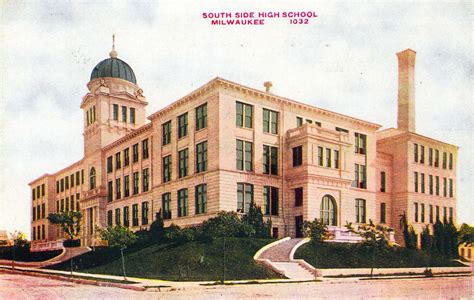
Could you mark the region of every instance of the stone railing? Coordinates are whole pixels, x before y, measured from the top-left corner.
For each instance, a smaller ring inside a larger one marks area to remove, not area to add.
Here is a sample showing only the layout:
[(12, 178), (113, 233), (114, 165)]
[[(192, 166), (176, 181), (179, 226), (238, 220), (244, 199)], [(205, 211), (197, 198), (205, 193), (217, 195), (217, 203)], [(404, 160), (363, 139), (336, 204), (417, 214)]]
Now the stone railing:
[(38, 252), (56, 250), (60, 250), (64, 248), (63, 243), (65, 239), (59, 239), (61, 240), (49, 241), (33, 241), (31, 244), (30, 252)]
[[(360, 242), (364, 239), (357, 234), (349, 231), (348, 229), (339, 227), (332, 226), (328, 226), (328, 231), (331, 232), (334, 237), (333, 239), (327, 241), (332, 242), (341, 242), (356, 243)], [(394, 231), (389, 231), (388, 234), (387, 238), (390, 243), (395, 243), (395, 236)]]
[(286, 133), (288, 139), (291, 139), (303, 136), (309, 135), (313, 135), (322, 138), (331, 140), (345, 143), (349, 143), (349, 136), (347, 133), (334, 130), (320, 127), (312, 124), (305, 124), (301, 126), (293, 129), (288, 130)]

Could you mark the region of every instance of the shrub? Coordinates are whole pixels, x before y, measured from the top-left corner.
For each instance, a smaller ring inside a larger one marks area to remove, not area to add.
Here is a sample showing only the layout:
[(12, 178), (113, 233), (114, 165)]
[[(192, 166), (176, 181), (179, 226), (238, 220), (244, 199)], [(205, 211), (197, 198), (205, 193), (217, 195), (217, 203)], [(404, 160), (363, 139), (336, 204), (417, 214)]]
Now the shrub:
[(316, 218), (311, 222), (312, 221), (304, 221), (303, 226), (303, 231), (305, 235), (305, 236), (310, 237), (312, 242), (317, 244), (331, 238), (332, 236), (328, 230), (327, 229), (327, 225), (322, 221)]

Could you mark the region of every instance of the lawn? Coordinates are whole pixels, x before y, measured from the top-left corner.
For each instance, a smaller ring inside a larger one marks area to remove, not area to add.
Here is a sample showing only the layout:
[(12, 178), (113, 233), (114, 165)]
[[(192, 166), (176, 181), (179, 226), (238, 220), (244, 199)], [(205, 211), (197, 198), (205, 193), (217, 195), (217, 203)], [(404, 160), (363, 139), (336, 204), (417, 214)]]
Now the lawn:
[[(212, 281), (219, 280), (223, 273), (223, 239), (217, 239), (212, 241), (177, 243), (162, 243), (147, 245), (136, 245), (125, 251), (125, 260), (127, 276), (153, 278), (167, 280), (197, 280)], [(256, 264), (253, 259), (254, 255), (260, 248), (273, 241), (269, 239), (237, 238), (226, 238), (225, 243), (226, 247), (225, 258), (225, 279), (247, 279), (279, 278), (278, 274)], [(122, 269), (119, 250), (106, 248), (97, 249), (74, 259), (75, 270), (83, 272), (117, 275), (122, 275)], [(49, 268), (56, 269), (70, 270), (70, 261)]]
[[(370, 268), (372, 265), (372, 253), (369, 253), (357, 244), (335, 243), (325, 243), (317, 245), (310, 242), (304, 245), (297, 250), (295, 254), (295, 258), (300, 258), (305, 260), (316, 268)], [(403, 248), (394, 248), (386, 253), (376, 253), (374, 267), (379, 268), (422, 267), (455, 267), (464, 265), (457, 262), (451, 261), (441, 256)]]
[(31, 262), (44, 261), (52, 258), (57, 256), (62, 253), (62, 250), (49, 251), (39, 252), (30, 252), (28, 247), (18, 249), (13, 253), (13, 246), (5, 246), (0, 248), (0, 259), (12, 260), (14, 258), (18, 261), (27, 262)]

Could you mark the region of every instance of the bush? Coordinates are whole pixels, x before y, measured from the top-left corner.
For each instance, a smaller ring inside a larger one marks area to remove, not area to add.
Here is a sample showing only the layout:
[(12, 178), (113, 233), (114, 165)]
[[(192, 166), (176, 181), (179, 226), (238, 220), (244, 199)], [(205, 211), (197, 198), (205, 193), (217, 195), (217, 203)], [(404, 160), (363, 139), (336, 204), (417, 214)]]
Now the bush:
[(63, 246), (66, 247), (80, 247), (80, 241), (79, 239), (73, 240), (68, 240), (70, 239), (63, 241)]
[(304, 221), (303, 226), (303, 231), (305, 235), (305, 236), (310, 237), (312, 242), (315, 243), (320, 243), (326, 240), (331, 238), (331, 234), (330, 233), (327, 229), (327, 225), (322, 221), (316, 218), (311, 222), (312, 221)]

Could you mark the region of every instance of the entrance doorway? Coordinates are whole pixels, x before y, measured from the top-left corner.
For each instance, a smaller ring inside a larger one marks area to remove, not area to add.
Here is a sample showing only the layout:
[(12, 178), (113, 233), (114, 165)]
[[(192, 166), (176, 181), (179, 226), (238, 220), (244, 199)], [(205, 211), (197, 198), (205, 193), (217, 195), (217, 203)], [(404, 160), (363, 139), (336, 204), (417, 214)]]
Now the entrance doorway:
[(303, 216), (296, 216), (295, 218), (295, 222), (296, 238), (302, 238), (304, 236), (303, 233)]

